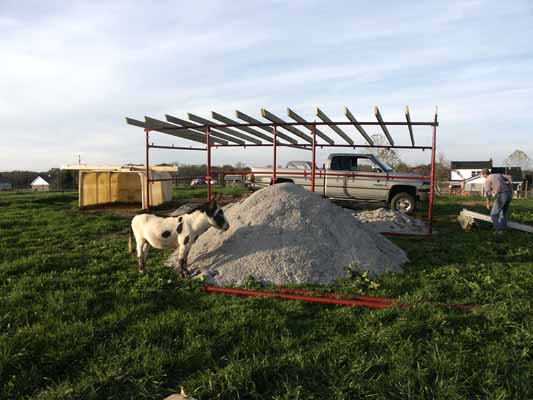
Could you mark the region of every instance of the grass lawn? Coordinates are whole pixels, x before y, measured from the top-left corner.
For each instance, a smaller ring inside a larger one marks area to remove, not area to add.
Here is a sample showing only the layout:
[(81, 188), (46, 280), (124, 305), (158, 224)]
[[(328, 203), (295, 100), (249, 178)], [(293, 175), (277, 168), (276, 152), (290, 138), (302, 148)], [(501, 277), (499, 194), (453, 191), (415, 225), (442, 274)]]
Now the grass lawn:
[[(533, 399), (533, 235), (510, 230), (502, 237), (494, 236), (488, 228), (465, 234), (453, 218), (467, 201), (469, 208), (484, 212), (480, 202), (462, 199), (438, 199), (436, 213), (438, 234), (432, 239), (393, 238), (411, 257), (404, 274), (382, 276), (372, 284), (361, 276), (332, 285), (338, 291), (400, 298), (414, 307), (373, 310), (320, 305), (272, 299), (206, 295), (162, 265), (169, 252), (151, 251), (146, 275), (137, 274), (134, 259), (126, 255), (129, 219), (105, 213), (78, 213), (76, 193), (22, 194), (0, 194), (0, 399), (160, 399), (184, 386), (187, 393), (199, 399), (508, 399)], [(533, 200), (515, 200), (511, 207), (513, 220), (533, 225)], [(429, 302), (481, 305), (480, 310), (464, 312), (433, 306)], [(188, 189), (175, 196), (202, 197), (201, 189)]]

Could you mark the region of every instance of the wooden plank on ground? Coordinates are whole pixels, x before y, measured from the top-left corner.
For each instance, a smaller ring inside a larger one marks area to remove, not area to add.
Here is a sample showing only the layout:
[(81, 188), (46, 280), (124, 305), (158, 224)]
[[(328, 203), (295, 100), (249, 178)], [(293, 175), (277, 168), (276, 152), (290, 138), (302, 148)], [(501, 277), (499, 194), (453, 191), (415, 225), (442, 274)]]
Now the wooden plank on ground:
[[(491, 216), (464, 209), (460, 212), (460, 216), (461, 215), (474, 218), (480, 220), (488, 222), (492, 222)], [(519, 223), (509, 221), (507, 224), (508, 228), (524, 231), (526, 232), (533, 233), (533, 226), (531, 226)]]

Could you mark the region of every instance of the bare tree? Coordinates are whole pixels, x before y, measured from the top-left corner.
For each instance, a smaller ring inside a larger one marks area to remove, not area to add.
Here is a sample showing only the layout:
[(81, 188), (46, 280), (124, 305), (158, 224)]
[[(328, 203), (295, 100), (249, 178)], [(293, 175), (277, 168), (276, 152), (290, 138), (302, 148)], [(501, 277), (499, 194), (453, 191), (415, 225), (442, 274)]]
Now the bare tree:
[(507, 167), (520, 167), (523, 171), (528, 170), (531, 166), (531, 160), (525, 152), (521, 150), (517, 149), (508, 157), (504, 161), (504, 165)]
[[(401, 159), (394, 149), (380, 148), (369, 148), (368, 151), (392, 167), (395, 168), (402, 163)], [(375, 134), (371, 136), (371, 137), (375, 145), (385, 146), (389, 144), (388, 140), (381, 134)]]

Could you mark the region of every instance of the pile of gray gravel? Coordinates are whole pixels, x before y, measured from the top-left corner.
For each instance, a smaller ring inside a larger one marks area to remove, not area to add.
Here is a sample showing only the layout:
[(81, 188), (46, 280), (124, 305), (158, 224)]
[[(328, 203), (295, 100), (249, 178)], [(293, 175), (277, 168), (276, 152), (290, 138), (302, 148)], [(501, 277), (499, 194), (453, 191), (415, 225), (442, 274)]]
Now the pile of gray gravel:
[[(200, 271), (213, 279), (216, 285), (241, 285), (250, 277), (260, 281), (278, 284), (311, 283), (328, 283), (346, 275), (346, 267), (354, 263), (372, 275), (377, 275), (387, 271), (399, 272), (407, 257), (404, 251), (385, 238), (354, 218), (350, 212), (297, 185), (286, 183), (271, 186), (260, 190), (238, 203), (233, 203), (225, 208), (225, 214), (231, 228), (224, 232), (211, 228), (199, 238), (192, 248), (188, 258), (190, 269)], [(176, 251), (169, 260), (170, 265), (177, 265), (178, 256)]]
[(378, 209), (361, 211), (354, 214), (355, 218), (377, 232), (393, 232), (415, 234), (419, 234), (426, 233), (428, 229), (427, 223), (394, 210), (383, 208)]

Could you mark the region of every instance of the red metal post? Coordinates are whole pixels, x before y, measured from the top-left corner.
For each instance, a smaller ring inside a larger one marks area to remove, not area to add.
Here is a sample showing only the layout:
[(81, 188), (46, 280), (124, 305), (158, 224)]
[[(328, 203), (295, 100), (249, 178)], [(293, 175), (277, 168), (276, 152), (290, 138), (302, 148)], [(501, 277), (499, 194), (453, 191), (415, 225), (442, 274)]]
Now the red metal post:
[(274, 137), (273, 144), (273, 174), (272, 183), (275, 184), (277, 180), (276, 169), (277, 171), (277, 127), (275, 123), (273, 126), (273, 139)]
[(312, 161), (311, 182), (311, 191), (315, 193), (315, 187), (316, 165), (316, 123), (314, 123), (312, 127)]
[(150, 210), (150, 184), (151, 184), (150, 180), (149, 159), (149, 129), (145, 129), (146, 145), (146, 206), (146, 210)]
[(435, 115), (435, 125), (433, 126), (432, 137), (432, 145), (431, 162), (430, 185), (429, 211), (428, 215), (429, 223), (429, 234), (432, 234), (433, 216), (434, 197), (435, 179), (435, 171), (436, 141), (436, 126), (437, 118)]
[(206, 132), (207, 154), (207, 167), (206, 176), (208, 192), (208, 201), (210, 201), (212, 196), (211, 193), (211, 146), (210, 133), (210, 129), (208, 125), (206, 128)]

